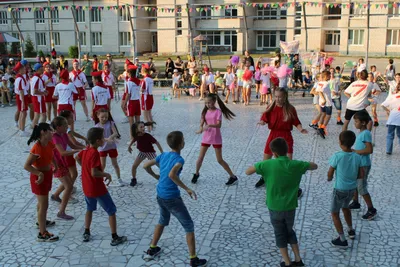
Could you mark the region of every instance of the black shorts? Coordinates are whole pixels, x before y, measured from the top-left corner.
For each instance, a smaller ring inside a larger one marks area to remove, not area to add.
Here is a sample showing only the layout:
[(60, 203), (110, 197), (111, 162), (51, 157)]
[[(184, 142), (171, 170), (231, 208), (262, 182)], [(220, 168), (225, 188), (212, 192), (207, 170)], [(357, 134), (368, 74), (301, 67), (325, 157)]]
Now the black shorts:
[[(347, 121), (351, 120), (351, 119), (356, 113), (361, 111), (369, 113), (366, 110), (366, 109), (361, 110), (357, 111), (352, 110), (348, 109), (346, 109), (345, 116), (345, 120), (349, 120)], [(370, 120), (372, 120), (371, 117)]]
[(262, 81), (260, 81), (262, 80), (258, 81), (256, 79), (255, 84), (261, 84)]

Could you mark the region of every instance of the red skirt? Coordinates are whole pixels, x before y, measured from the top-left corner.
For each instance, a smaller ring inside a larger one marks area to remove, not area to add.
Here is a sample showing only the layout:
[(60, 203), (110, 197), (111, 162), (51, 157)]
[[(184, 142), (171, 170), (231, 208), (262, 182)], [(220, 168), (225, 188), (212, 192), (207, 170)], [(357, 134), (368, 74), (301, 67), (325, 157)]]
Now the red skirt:
[(283, 131), (271, 130), (265, 146), (264, 153), (264, 154), (273, 155), (272, 151), (271, 151), (269, 146), (272, 141), (277, 138), (280, 137), (286, 140), (286, 141), (288, 145), (288, 154), (293, 154), (293, 145), (294, 143), (291, 131)]
[(38, 185), (36, 182), (38, 178), (39, 177), (33, 174), (30, 175), (30, 180), (32, 193), (33, 193), (36, 195), (48, 195), (48, 194), (50, 191), (52, 186), (52, 182), (53, 172), (52, 170), (48, 170), (50, 171), (43, 172), (44, 176), (44, 179), (42, 183)]
[(40, 103), (38, 97), (39, 96), (32, 96), (32, 99), (34, 111), (36, 113), (43, 114), (41, 113), (46, 113), (46, 106), (44, 97), (42, 97)]
[(139, 116), (141, 115), (140, 102), (139, 100), (129, 100), (127, 106), (127, 115), (128, 117)]
[(46, 87), (46, 89), (48, 93), (45, 97), (45, 102), (48, 103), (53, 102), (57, 102), (57, 99), (54, 99), (53, 96), (55, 88), (56, 87)]
[(68, 110), (74, 112), (73, 106), (70, 104), (59, 104), (58, 106), (57, 113), (58, 111), (58, 115), (59, 115), (61, 111), (66, 110)]
[(29, 98), (28, 95), (25, 95), (24, 98), (24, 104), (25, 104), (23, 108), (22, 107), (22, 102), (20, 98), (20, 96), (18, 93), (16, 96), (16, 99), (18, 111), (27, 111), (28, 109), (29, 102)]
[(147, 95), (146, 99), (145, 101), (145, 96), (143, 93), (141, 96), (141, 106), (142, 110), (151, 110), (154, 104), (154, 100), (153, 95)]
[(108, 86), (107, 84), (107, 87), (109, 91), (111, 98), (112, 99), (114, 99), (114, 94), (113, 87), (112, 86)]

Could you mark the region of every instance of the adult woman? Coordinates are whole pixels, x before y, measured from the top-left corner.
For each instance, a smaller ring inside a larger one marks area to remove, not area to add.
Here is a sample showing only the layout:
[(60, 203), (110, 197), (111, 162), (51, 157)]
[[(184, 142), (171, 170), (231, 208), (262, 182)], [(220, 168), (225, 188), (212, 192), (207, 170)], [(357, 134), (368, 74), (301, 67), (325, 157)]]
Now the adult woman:
[(195, 68), (197, 67), (195, 56), (191, 56), (191, 57), (188, 63), (189, 74), (192, 76), (193, 76)]
[(170, 73), (171, 75), (172, 76), (174, 68), (175, 68), (171, 58), (168, 58), (165, 65), (165, 76), (168, 77), (169, 75)]
[(177, 59), (175, 60), (174, 65), (175, 69), (179, 70), (178, 71), (178, 72), (183, 73), (183, 62), (181, 58), (179, 57), (181, 56), (177, 56)]

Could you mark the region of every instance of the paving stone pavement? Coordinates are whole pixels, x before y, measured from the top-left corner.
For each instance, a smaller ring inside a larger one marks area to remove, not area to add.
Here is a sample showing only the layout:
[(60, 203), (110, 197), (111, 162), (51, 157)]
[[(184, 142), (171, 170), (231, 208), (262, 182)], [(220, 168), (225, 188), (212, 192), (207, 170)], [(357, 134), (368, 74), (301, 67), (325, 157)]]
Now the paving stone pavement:
[[(117, 206), (118, 233), (128, 237), (128, 243), (115, 247), (110, 246), (111, 236), (106, 213), (100, 208), (94, 214), (92, 226), (92, 241), (84, 244), (81, 239), (85, 213), (85, 203), (79, 181), (77, 196), (79, 204), (69, 204), (67, 212), (76, 218), (72, 221), (56, 220), (56, 226), (50, 230), (60, 236), (60, 241), (53, 243), (36, 243), (37, 230), (34, 226), (36, 219), (36, 199), (30, 189), (28, 173), (22, 169), (29, 148), (26, 144), (27, 139), (17, 136), (12, 119), (16, 107), (0, 109), (3, 125), (0, 129), (0, 266), (174, 266), (188, 266), (188, 255), (184, 231), (176, 219), (171, 219), (171, 224), (165, 230), (159, 244), (165, 250), (155, 261), (147, 262), (142, 261), (143, 251), (148, 248), (158, 217), (158, 207), (156, 201), (155, 180), (139, 168), (138, 173), (139, 187), (108, 188)], [(211, 148), (206, 156), (198, 184), (192, 186), (190, 182), (199, 150), (202, 135), (196, 135), (203, 102), (185, 97), (161, 102), (161, 90), (157, 90), (154, 117), (157, 124), (154, 134), (165, 150), (168, 150), (165, 139), (167, 133), (173, 130), (184, 131), (186, 145), (182, 153), (186, 163), (180, 178), (198, 193), (198, 201), (191, 200), (183, 191), (182, 196), (194, 220), (198, 255), (209, 260), (209, 266), (278, 266), (281, 259), (278, 250), (275, 246), (273, 232), (265, 202), (265, 190), (253, 188), (258, 179), (256, 175), (247, 177), (244, 173), (246, 168), (261, 159), (268, 132), (267, 127), (256, 127), (261, 112), (266, 108), (258, 105), (254, 99), (250, 106), (228, 105), (237, 116), (233, 121), (224, 120), (222, 126), (224, 158), (241, 180), (237, 185), (230, 187), (223, 185), (229, 177), (218, 164)], [(400, 232), (399, 183), (400, 171), (398, 165), (400, 150), (397, 140), (393, 156), (385, 156), (386, 129), (384, 125), (386, 118), (384, 112), (379, 108), (381, 125), (373, 130), (374, 150), (369, 188), (379, 215), (373, 222), (360, 220), (365, 204), (360, 212), (352, 212), (357, 236), (346, 251), (331, 247), (330, 240), (336, 236), (329, 211), (332, 183), (327, 183), (328, 158), (339, 149), (338, 138), (340, 127), (333, 122), (329, 125), (329, 135), (325, 141), (311, 132), (307, 135), (301, 135), (297, 130), (293, 131), (295, 143), (294, 158), (313, 161), (319, 165), (319, 169), (305, 174), (301, 184), (305, 194), (299, 202), (295, 224), (303, 259), (307, 266), (400, 266)], [(117, 123), (123, 138), (119, 143), (119, 162), (123, 179), (129, 181), (134, 155), (127, 153), (128, 125)], [(296, 107), (301, 121), (306, 129), (312, 116), (311, 97), (291, 96), (291, 101)], [(78, 120), (76, 126), (78, 132), (85, 134), (92, 124), (83, 121), (82, 108), (78, 103)], [(113, 102), (113, 115), (118, 122), (122, 118), (119, 104)], [(55, 218), (58, 206), (55, 202), (50, 202), (48, 217)], [(106, 170), (114, 174), (110, 161)], [(58, 184), (55, 179), (53, 185), (53, 191)]]

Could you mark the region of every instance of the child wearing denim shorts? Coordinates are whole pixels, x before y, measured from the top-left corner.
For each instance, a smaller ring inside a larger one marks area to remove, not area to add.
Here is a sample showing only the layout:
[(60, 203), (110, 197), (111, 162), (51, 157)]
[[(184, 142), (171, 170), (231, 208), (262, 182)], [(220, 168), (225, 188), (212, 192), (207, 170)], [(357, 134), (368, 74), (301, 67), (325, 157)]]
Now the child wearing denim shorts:
[[(280, 266), (305, 266), (300, 256), (298, 241), (296, 234), (293, 228), (295, 216), (295, 212), (298, 205), (297, 196), (302, 175), (308, 170), (314, 170), (318, 167), (315, 163), (295, 160), (291, 160), (287, 155), (288, 151), (288, 145), (285, 139), (279, 137), (270, 142), (270, 148), (276, 159), (265, 160), (257, 163), (246, 170), (246, 174), (249, 175), (256, 173), (260, 175), (264, 178), (266, 186), (266, 203), (269, 210), (271, 222), (274, 229), (276, 244), (279, 248), (284, 261), (280, 263)], [(291, 262), (288, 252), (287, 244), (291, 246), (295, 257), (295, 261)]]
[(344, 217), (348, 227), (348, 235), (350, 239), (355, 239), (355, 231), (352, 226), (352, 218), (349, 206), (357, 187), (357, 179), (363, 177), (363, 169), (361, 166), (361, 157), (357, 153), (353, 152), (351, 148), (354, 144), (357, 136), (351, 131), (342, 131), (339, 136), (339, 143), (342, 151), (336, 153), (330, 158), (329, 163), (330, 167), (328, 173), (328, 181), (332, 181), (335, 174), (335, 181), (331, 204), (331, 213), (334, 225), (339, 235), (337, 238), (332, 240), (331, 243), (335, 246), (344, 248), (348, 247), (348, 243), (344, 234), (343, 227), (340, 217), (340, 209), (342, 209)]
[(97, 201), (102, 208), (106, 211), (109, 217), (109, 222), (111, 230), (112, 236), (111, 246), (115, 246), (124, 243), (128, 239), (124, 236), (118, 236), (117, 232), (116, 211), (116, 207), (103, 181), (103, 178), (108, 181), (107, 186), (112, 180), (111, 175), (103, 171), (100, 159), (100, 153), (98, 152), (98, 148), (104, 145), (105, 141), (104, 136), (104, 128), (92, 128), (88, 131), (87, 138), (90, 144), (86, 149), (81, 151), (76, 157), (78, 164), (82, 166), (82, 186), (87, 206), (87, 209), (85, 217), (85, 231), (83, 235), (83, 241), (87, 243), (90, 239), (90, 227), (92, 220), (93, 213), (97, 208)]
[[(169, 225), (171, 214), (176, 217), (183, 227), (186, 233), (186, 238), (190, 255), (190, 266), (195, 267), (206, 266), (207, 260), (197, 258), (196, 253), (194, 227), (193, 221), (180, 195), (180, 191), (178, 186), (184, 189), (192, 199), (197, 199), (195, 192), (190, 189), (180, 180), (179, 176), (182, 170), (184, 163), (184, 159), (179, 155), (185, 144), (183, 133), (179, 131), (175, 131), (168, 134), (167, 139), (167, 143), (172, 151), (163, 153), (156, 157), (156, 159), (151, 160), (144, 164), (145, 170), (152, 176), (159, 181), (157, 185), (157, 200), (160, 211), (160, 218), (158, 223), (155, 228), (154, 235), (149, 248), (143, 258), (147, 261), (154, 259), (161, 252), (161, 248), (156, 246), (163, 232), (165, 226)], [(151, 167), (155, 165), (159, 166), (160, 170), (160, 175), (155, 174)]]

